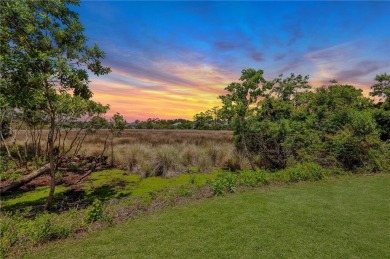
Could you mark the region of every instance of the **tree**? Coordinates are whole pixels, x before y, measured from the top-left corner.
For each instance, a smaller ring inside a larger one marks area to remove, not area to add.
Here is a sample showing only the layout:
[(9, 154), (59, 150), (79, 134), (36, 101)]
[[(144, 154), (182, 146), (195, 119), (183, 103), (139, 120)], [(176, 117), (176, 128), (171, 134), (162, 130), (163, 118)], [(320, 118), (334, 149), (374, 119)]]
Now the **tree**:
[(212, 115), (210, 111), (205, 111), (207, 112), (201, 112), (197, 114), (195, 114), (193, 118), (194, 122), (194, 129), (209, 129), (210, 127), (211, 122), (212, 124), (213, 119)]
[(372, 86), (371, 85), (372, 92), (370, 92), (370, 95), (380, 97), (382, 102), (377, 103), (374, 113), (375, 119), (377, 123), (380, 130), (381, 139), (385, 141), (390, 140), (390, 75), (385, 73), (383, 74), (376, 75), (375, 80), (378, 82)]
[(242, 83), (233, 82), (224, 89), (229, 93), (218, 97), (220, 98), (223, 104), (222, 110), (226, 113), (232, 114), (232, 122), (234, 130), (235, 142), (238, 149), (247, 152), (247, 146), (246, 135), (248, 127), (246, 119), (251, 116), (254, 109), (252, 105), (256, 103), (260, 97), (268, 96), (268, 91), (272, 85), (263, 76), (263, 70), (256, 70), (251, 68), (242, 70), (240, 80)]
[(113, 152), (114, 144), (114, 137), (117, 137), (121, 135), (122, 131), (126, 128), (127, 124), (127, 123), (122, 115), (118, 113), (117, 113), (115, 114), (114, 114), (110, 121), (111, 142), (111, 166), (113, 166), (114, 162), (114, 150)]
[(49, 132), (47, 140), (51, 179), (50, 190), (46, 208), (51, 208), (55, 187), (55, 171), (54, 136), (57, 124), (56, 118), (60, 106), (56, 105), (62, 93), (68, 93), (88, 100), (93, 95), (88, 86), (89, 80), (88, 70), (97, 76), (109, 73), (110, 69), (102, 65), (100, 60), (105, 56), (96, 44), (92, 47), (86, 47), (87, 39), (83, 33), (83, 27), (79, 19), (78, 14), (70, 9), (68, 5), (79, 5), (79, 0), (54, 0), (48, 1), (40, 0), (34, 1), (24, 0), (14, 1), (0, 0), (1, 15), (0, 20), (0, 32), (2, 36), (0, 42), (1, 57), (0, 62), (1, 75), (0, 90), (9, 101), (11, 106), (23, 110), (39, 110), (44, 112), (49, 122)]
[(292, 72), (289, 77), (285, 78), (281, 75), (273, 81), (273, 85), (271, 91), (272, 93), (276, 95), (276, 97), (284, 101), (287, 101), (294, 97), (299, 91), (303, 91), (308, 90), (311, 88), (308, 84), (308, 82), (309, 76), (305, 76), (299, 75), (295, 76)]
[(309, 91), (308, 76), (304, 77), (292, 74), (286, 78), (280, 76), (272, 81), (268, 81), (263, 78), (257, 82), (255, 70), (247, 69), (241, 78), (245, 80), (242, 84), (232, 83), (225, 89), (229, 92), (221, 98), (224, 105), (223, 110), (230, 112), (233, 119), (234, 135), (236, 139), (236, 148), (243, 151), (253, 165), (270, 169), (279, 169), (284, 168), (292, 164), (310, 161), (331, 167), (336, 165), (348, 170), (355, 170), (363, 167), (376, 172), (384, 169), (390, 155), (379, 137), (378, 126), (382, 131), (382, 140), (387, 139), (389, 129), (384, 110), (380, 114), (374, 109), (373, 100), (363, 96), (362, 91), (350, 85), (341, 85), (334, 81), (329, 85), (318, 88), (314, 91)]
[(375, 80), (377, 83), (372, 86), (371, 85), (372, 92), (370, 92), (371, 97), (372, 96), (376, 96), (381, 98), (384, 99), (384, 102), (389, 102), (390, 100), (390, 74), (385, 73), (383, 74), (376, 75)]

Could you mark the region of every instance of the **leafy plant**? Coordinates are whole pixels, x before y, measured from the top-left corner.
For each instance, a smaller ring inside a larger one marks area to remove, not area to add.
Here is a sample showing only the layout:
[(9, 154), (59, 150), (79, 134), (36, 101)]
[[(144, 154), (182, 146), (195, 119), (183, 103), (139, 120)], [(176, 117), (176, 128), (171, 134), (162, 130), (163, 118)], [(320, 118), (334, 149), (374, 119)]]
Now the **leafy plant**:
[(244, 170), (240, 172), (239, 175), (238, 181), (240, 185), (248, 186), (252, 186), (253, 187), (259, 185), (264, 185), (269, 183), (269, 181), (270, 181), (268, 176), (267, 173), (261, 170), (254, 170), (256, 171), (250, 170)]
[(225, 172), (220, 175), (213, 181), (212, 185), (214, 194), (217, 195), (221, 195), (227, 192), (229, 193), (233, 193), (237, 191), (237, 175), (229, 172)]
[(86, 211), (85, 218), (84, 218), (86, 222), (90, 223), (93, 222), (100, 220), (101, 220), (104, 218), (103, 209), (103, 205), (101, 201), (96, 199), (93, 203)]

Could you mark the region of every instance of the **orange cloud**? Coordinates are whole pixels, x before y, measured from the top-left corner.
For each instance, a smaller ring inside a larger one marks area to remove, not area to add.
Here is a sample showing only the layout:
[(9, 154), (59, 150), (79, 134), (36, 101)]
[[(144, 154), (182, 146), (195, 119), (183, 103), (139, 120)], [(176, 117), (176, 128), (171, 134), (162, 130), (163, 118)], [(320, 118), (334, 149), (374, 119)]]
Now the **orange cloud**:
[(166, 119), (179, 118), (191, 119), (197, 113), (221, 104), (217, 97), (224, 93), (224, 88), (231, 82), (236, 80), (239, 76), (230, 74), (210, 65), (193, 65), (162, 62), (153, 64), (158, 70), (169, 71), (169, 73), (180, 79), (177, 83), (172, 82), (168, 82), (154, 78), (148, 78), (138, 75), (134, 75), (126, 71), (116, 68), (112, 70), (111, 77), (101, 78), (92, 81), (90, 86), (94, 94), (93, 99), (104, 104), (110, 104), (111, 108), (107, 115), (110, 116), (116, 112), (122, 113), (128, 121), (133, 121), (137, 118), (143, 120), (152, 117), (157, 117)]

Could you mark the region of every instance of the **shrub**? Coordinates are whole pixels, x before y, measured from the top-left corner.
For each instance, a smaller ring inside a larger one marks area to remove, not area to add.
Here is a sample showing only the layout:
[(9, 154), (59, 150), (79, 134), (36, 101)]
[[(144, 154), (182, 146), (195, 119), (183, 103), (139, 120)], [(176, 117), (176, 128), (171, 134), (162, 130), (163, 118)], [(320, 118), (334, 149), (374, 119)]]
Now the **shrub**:
[(297, 164), (296, 166), (290, 167), (282, 170), (276, 173), (277, 175), (277, 179), (288, 182), (311, 181), (315, 181), (323, 179), (326, 176), (331, 174), (330, 170), (326, 169), (322, 167), (318, 164), (313, 162), (307, 162), (305, 163)]
[(28, 228), (30, 233), (30, 240), (35, 244), (43, 243), (48, 241), (54, 237), (55, 233), (50, 214), (47, 213), (37, 216), (34, 221), (30, 221), (29, 224)]
[(1, 255), (5, 257), (8, 253), (9, 249), (17, 243), (19, 238), (19, 234), (18, 223), (22, 221), (23, 219), (24, 218), (19, 215), (9, 215), (5, 212), (0, 218), (0, 255)]
[(240, 172), (238, 181), (240, 185), (248, 186), (252, 186), (252, 187), (260, 185), (264, 185), (269, 183), (269, 178), (266, 172), (259, 170), (254, 171), (252, 170), (244, 170)]
[(103, 211), (103, 209), (102, 202), (99, 200), (95, 200), (91, 206), (86, 210), (85, 219), (86, 222), (89, 223), (104, 219)]
[(212, 183), (213, 191), (215, 195), (221, 195), (227, 192), (232, 193), (236, 192), (237, 180), (237, 175), (234, 174), (229, 172), (230, 173), (223, 173), (216, 178)]

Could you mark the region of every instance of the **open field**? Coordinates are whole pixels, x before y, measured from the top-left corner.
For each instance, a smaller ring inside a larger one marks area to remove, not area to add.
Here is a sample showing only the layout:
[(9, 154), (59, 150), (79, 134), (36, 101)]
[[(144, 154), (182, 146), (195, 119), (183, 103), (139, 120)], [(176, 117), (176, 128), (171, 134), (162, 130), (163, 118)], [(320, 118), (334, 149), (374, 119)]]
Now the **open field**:
[(319, 182), (306, 182), (287, 186), (263, 188), (248, 192), (210, 199), (178, 207), (126, 222), (80, 239), (57, 242), (23, 257), (25, 258), (183, 258), (388, 258), (390, 251), (388, 244), (390, 237), (390, 222), (388, 218), (390, 211), (389, 201), (390, 197), (390, 174), (365, 176), (347, 176), (332, 178)]
[[(112, 150), (110, 140), (107, 141), (104, 154), (108, 157), (109, 161), (113, 158), (115, 167), (133, 173), (140, 175), (141, 177), (161, 175), (166, 176), (172, 176), (177, 175), (183, 172), (210, 172), (214, 167), (239, 169), (244, 168), (249, 168), (248, 161), (235, 151), (232, 139), (233, 137), (232, 132), (227, 131), (172, 130), (124, 130), (121, 134), (113, 139)], [(101, 156), (104, 149), (105, 142), (110, 134), (109, 130), (101, 130), (87, 135), (78, 153), (80, 156)], [(33, 138), (23, 130), (16, 133), (16, 142), (19, 146), (20, 151), (24, 156), (25, 146), (25, 141), (30, 144)], [(75, 137), (77, 130), (72, 130), (67, 136), (65, 143), (65, 151)], [(17, 176), (5, 173), (0, 175), (3, 181), (10, 177), (17, 178)], [(43, 131), (42, 135), (42, 139), (47, 139), (47, 131)], [(63, 142), (56, 144), (61, 148)], [(66, 156), (72, 156), (72, 150)], [(73, 163), (72, 167), (81, 167)], [(45, 151), (45, 145), (40, 148)], [(30, 156), (28, 151), (26, 151), (26, 156)], [(7, 141), (12, 142), (12, 138)], [(165, 164), (166, 168), (162, 169)]]
[[(220, 143), (231, 142), (233, 136), (232, 131), (198, 130), (169, 130), (147, 129), (127, 129), (121, 132), (120, 136), (115, 139), (115, 144), (144, 143), (155, 145), (178, 143), (186, 143), (197, 144), (207, 141), (212, 141)], [(107, 133), (110, 131), (108, 130), (101, 129), (92, 134), (87, 136), (84, 143), (103, 144)], [(24, 143), (26, 136), (26, 130), (19, 130), (16, 134), (16, 139), (20, 144)], [(42, 138), (46, 140), (47, 136), (48, 130), (43, 130), (43, 134)], [(78, 130), (72, 130), (69, 135), (70, 140), (77, 131)]]

